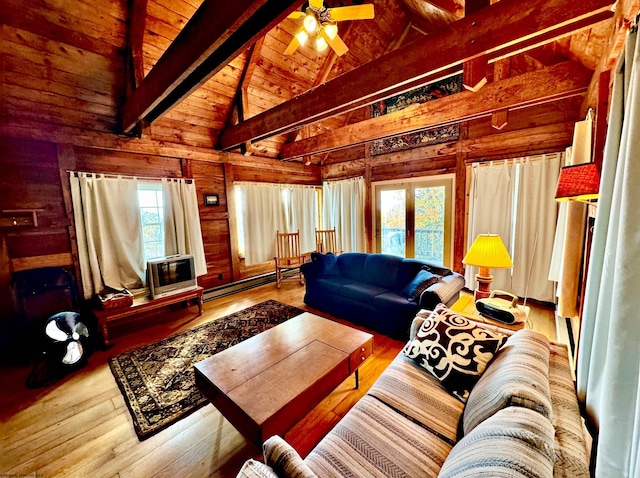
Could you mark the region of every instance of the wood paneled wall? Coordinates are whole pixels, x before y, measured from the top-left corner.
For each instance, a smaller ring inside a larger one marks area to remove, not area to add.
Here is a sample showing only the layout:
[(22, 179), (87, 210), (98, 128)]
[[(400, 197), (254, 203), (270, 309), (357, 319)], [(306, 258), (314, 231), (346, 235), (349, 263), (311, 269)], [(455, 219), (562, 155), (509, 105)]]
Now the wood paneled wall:
[[(37, 211), (38, 227), (15, 227), (1, 230), (3, 245), (1, 282), (4, 294), (0, 299), (3, 304), (8, 303), (7, 292), (11, 273), (16, 270), (47, 266), (61, 266), (77, 274), (74, 268), (74, 249), (72, 219), (67, 216), (72, 207), (65, 195), (69, 170), (151, 177), (189, 177), (195, 179), (199, 203), (199, 211), (208, 271), (207, 275), (199, 278), (199, 284), (208, 289), (267, 270), (242, 270), (238, 262), (234, 266), (232, 258), (233, 244), (227, 193), (233, 181), (242, 180), (320, 184), (320, 167), (304, 167), (298, 163), (289, 163), (280, 168), (280, 163), (270, 159), (248, 158), (237, 155), (218, 155), (212, 154), (212, 160), (184, 159), (153, 154), (143, 154), (70, 145), (31, 139), (0, 137), (0, 148), (3, 152), (0, 162), (1, 176), (0, 183), (3, 193), (0, 199), (0, 210), (33, 209)], [(219, 206), (204, 206), (204, 193), (219, 195)], [(235, 178), (226, 174), (233, 166), (237, 174)], [(67, 151), (63, 158), (62, 150)]]

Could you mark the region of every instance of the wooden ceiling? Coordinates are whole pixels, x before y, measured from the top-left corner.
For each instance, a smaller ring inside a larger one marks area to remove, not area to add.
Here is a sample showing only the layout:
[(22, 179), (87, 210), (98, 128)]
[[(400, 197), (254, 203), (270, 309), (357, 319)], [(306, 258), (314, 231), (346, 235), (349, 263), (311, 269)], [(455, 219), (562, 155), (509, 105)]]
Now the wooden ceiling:
[[(119, 133), (122, 125), (138, 124), (140, 135), (158, 145), (185, 145), (195, 148), (241, 151), (249, 155), (319, 163), (327, 158), (327, 152), (372, 139), (367, 103), (402, 90), (462, 70), (462, 64), (485, 57), (481, 68), (490, 83), (473, 95), (426, 108), (407, 128), (415, 128), (489, 115), (499, 107), (521, 108), (558, 98), (584, 94), (607, 49), (615, 27), (610, 0), (538, 0), (527, 2), (504, 0), (488, 7), (489, 0), (442, 0), (375, 0), (375, 19), (340, 23), (340, 34), (350, 51), (340, 58), (330, 50), (318, 54), (312, 46), (302, 46), (291, 57), (282, 54), (299, 25), (285, 16), (301, 3), (248, 0), (225, 2), (190, 0), (87, 0), (79, 1), (57, 0), (5, 0), (7, 7), (2, 30), (4, 55), (2, 116), (4, 128), (14, 135), (34, 135), (43, 139), (62, 134), (95, 145), (91, 132)], [(508, 56), (511, 76), (494, 82), (495, 63)], [(383, 134), (402, 133), (407, 114), (386, 119), (399, 125)], [(527, 83), (516, 78), (525, 74), (542, 84), (517, 96)], [(196, 82), (188, 78), (202, 64), (215, 74), (203, 73)], [(506, 81), (514, 96), (501, 98), (499, 81)], [(165, 103), (176, 104), (146, 117), (150, 107)], [(454, 113), (433, 116), (435, 111), (455, 104)], [(361, 2), (327, 0), (327, 7)], [(118, 144), (129, 144), (123, 135)], [(483, 102), (488, 108), (473, 108)], [(464, 17), (465, 7), (473, 12)]]

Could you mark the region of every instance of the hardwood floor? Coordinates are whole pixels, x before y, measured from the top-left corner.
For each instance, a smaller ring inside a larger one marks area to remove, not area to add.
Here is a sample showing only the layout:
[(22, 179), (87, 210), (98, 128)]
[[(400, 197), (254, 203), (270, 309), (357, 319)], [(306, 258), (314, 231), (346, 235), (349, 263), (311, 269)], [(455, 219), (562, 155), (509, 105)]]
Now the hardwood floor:
[[(0, 394), (0, 474), (8, 474), (50, 477), (144, 477), (157, 476), (180, 477), (235, 476), (245, 459), (260, 456), (260, 451), (244, 439), (220, 414), (212, 405), (208, 405), (141, 443), (137, 438), (126, 405), (107, 364), (108, 357), (221, 317), (268, 299), (273, 299), (327, 316), (303, 304), (304, 287), (294, 282), (285, 282), (280, 290), (270, 284), (204, 303), (203, 316), (194, 319), (194, 307), (153, 314), (141, 320), (110, 324), (110, 333), (114, 346), (107, 350), (94, 352), (86, 366), (49, 387), (29, 391), (24, 384), (31, 366), (13, 367), (2, 366), (3, 388)], [(360, 388), (355, 391), (353, 377), (346, 380), (284, 436), (304, 457), (369, 388), (400, 350), (403, 343), (375, 333), (374, 356), (363, 365), (360, 372)], [(532, 306), (534, 328), (555, 338), (552, 312)]]

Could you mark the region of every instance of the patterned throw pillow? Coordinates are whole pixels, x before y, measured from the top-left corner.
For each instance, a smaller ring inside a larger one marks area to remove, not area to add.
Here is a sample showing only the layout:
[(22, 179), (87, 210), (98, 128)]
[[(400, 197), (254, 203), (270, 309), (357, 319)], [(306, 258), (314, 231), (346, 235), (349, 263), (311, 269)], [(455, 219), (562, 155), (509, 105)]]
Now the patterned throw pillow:
[(485, 370), (488, 363), (506, 340), (505, 335), (490, 331), (456, 314), (447, 308), (443, 304), (439, 304), (429, 317), (422, 325), (414, 339), (408, 342), (403, 351), (406, 356), (412, 359), (438, 379), (447, 390), (462, 401), (466, 401), (470, 391)]

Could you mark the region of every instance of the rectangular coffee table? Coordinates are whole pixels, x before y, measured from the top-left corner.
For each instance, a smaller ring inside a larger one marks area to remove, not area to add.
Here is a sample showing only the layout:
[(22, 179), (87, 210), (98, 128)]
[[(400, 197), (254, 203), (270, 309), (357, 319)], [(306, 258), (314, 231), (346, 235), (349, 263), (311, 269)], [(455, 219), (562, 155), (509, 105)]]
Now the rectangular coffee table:
[(275, 434), (282, 435), (296, 423), (342, 382), (355, 372), (357, 389), (358, 383), (358, 368), (373, 352), (373, 335), (309, 313), (304, 313), (195, 364), (195, 381), (200, 390), (211, 402), (246, 438), (260, 447), (263, 441)]

